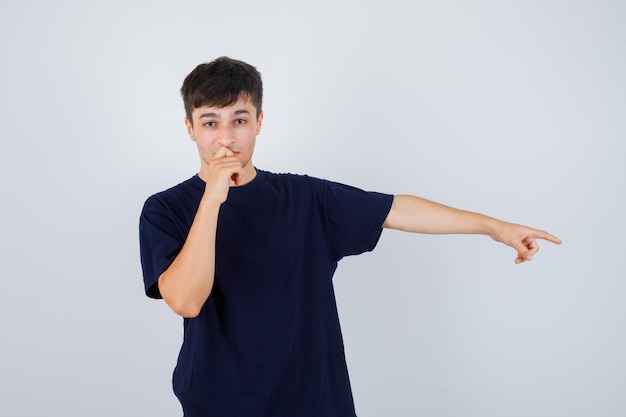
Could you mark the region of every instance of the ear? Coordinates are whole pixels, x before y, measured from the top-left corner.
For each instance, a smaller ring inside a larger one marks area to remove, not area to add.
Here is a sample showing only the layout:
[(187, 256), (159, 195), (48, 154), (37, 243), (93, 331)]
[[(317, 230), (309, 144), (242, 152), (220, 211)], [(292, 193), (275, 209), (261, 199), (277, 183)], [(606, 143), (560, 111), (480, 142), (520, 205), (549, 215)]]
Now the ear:
[(263, 119), (264, 115), (263, 111), (261, 111), (257, 119), (257, 123), (256, 134), (257, 135), (260, 133)]
[(196, 140), (195, 135), (193, 131), (193, 126), (191, 121), (186, 117), (184, 119), (188, 134), (191, 140), (195, 142)]

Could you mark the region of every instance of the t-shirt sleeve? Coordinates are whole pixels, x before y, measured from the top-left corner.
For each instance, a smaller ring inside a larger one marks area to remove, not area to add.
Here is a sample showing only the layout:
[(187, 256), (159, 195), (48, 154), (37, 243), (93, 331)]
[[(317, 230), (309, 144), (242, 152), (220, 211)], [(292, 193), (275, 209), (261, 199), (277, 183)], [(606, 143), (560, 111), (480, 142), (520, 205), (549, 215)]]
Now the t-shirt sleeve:
[(146, 295), (152, 298), (162, 298), (158, 288), (158, 280), (161, 274), (168, 268), (180, 251), (184, 243), (185, 238), (178, 229), (171, 214), (163, 202), (153, 196), (146, 201), (141, 214), (139, 224), (140, 250), (141, 261)]
[(353, 187), (337, 183), (328, 182), (324, 196), (327, 239), (334, 257), (338, 260), (345, 256), (354, 255), (373, 250), (377, 243), (382, 232), (382, 226), (391, 208), (393, 200), (392, 195), (366, 191)]

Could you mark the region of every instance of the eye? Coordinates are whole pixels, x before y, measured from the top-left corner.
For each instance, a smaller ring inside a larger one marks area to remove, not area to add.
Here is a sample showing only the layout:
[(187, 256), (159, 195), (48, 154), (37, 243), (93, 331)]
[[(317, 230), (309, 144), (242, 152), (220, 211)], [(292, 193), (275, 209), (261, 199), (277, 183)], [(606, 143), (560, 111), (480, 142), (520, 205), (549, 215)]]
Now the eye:
[(246, 122), (246, 120), (244, 119), (239, 118), (241, 119), (236, 119), (235, 122), (235, 124), (245, 124)]
[(213, 127), (217, 124), (216, 123), (212, 121), (208, 121), (204, 123), (204, 126), (207, 127)]

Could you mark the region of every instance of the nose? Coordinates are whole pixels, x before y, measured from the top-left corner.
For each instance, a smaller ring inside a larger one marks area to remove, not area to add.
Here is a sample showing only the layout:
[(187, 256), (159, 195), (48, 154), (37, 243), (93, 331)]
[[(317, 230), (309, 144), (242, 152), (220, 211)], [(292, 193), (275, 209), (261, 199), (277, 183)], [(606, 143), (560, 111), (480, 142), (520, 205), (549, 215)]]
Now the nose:
[(225, 147), (229, 147), (231, 145), (235, 142), (235, 138), (234, 133), (230, 127), (222, 127), (219, 132), (218, 138), (217, 139), (217, 143)]

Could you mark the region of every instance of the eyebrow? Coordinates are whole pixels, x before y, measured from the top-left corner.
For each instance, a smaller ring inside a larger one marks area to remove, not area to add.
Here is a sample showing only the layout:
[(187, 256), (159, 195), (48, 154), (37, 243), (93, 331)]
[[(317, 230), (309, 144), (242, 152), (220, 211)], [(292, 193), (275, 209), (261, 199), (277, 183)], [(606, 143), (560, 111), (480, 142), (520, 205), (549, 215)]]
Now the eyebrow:
[[(212, 112), (207, 112), (209, 113), (204, 113), (199, 116), (199, 119), (206, 118), (220, 118), (220, 115), (216, 113)], [(243, 114), (250, 114), (248, 110), (244, 109), (238, 109), (240, 110), (235, 110), (232, 115), (237, 116)]]

